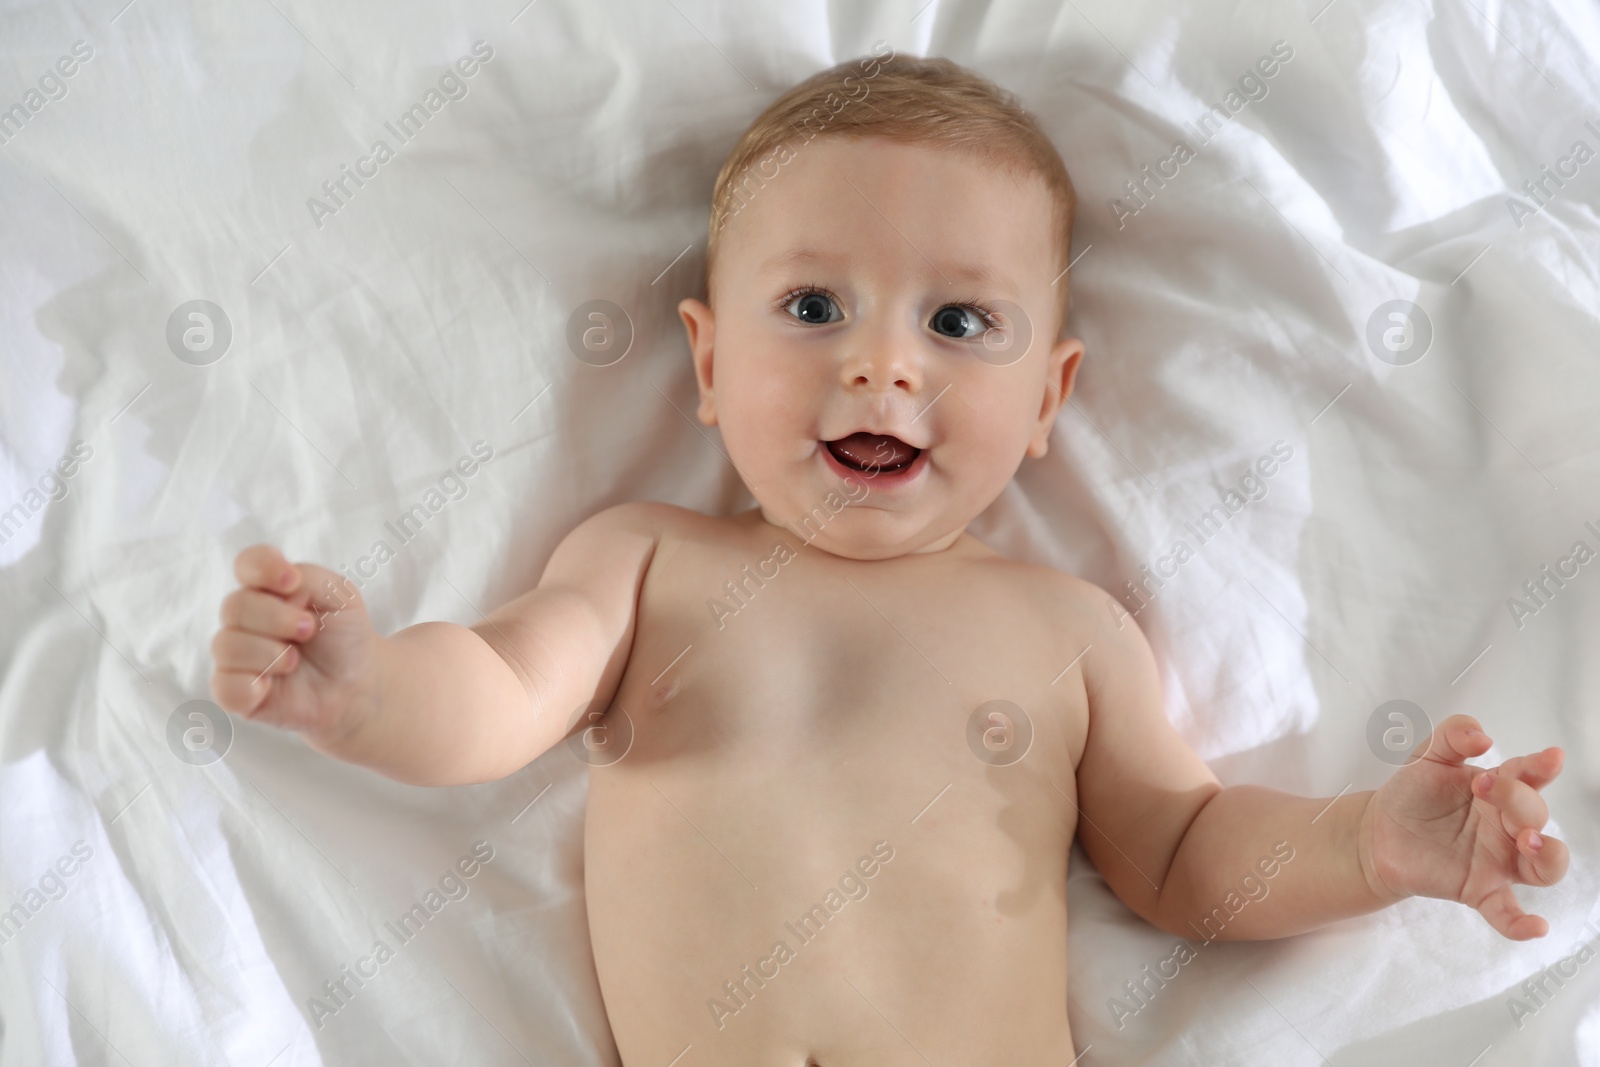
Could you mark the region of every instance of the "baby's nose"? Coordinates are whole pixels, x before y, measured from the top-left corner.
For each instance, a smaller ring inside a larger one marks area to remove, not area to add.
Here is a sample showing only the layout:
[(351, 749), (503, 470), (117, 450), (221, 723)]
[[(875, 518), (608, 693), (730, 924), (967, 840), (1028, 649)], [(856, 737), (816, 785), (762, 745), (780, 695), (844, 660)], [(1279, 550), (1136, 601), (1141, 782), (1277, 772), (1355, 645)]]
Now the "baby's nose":
[(864, 343), (846, 359), (841, 370), (842, 384), (851, 389), (885, 390), (900, 389), (915, 395), (922, 387), (921, 357), (916, 352), (914, 342), (902, 337), (880, 335), (871, 339), (864, 339)]

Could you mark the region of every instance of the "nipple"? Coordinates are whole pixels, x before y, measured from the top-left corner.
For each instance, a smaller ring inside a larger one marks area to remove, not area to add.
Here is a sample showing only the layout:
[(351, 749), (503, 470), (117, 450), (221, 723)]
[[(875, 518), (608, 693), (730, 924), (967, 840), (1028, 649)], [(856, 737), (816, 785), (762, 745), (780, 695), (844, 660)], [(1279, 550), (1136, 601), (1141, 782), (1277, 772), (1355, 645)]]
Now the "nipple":
[(671, 700), (680, 690), (680, 681), (677, 677), (663, 683), (655, 688), (652, 692), (652, 705), (658, 708)]

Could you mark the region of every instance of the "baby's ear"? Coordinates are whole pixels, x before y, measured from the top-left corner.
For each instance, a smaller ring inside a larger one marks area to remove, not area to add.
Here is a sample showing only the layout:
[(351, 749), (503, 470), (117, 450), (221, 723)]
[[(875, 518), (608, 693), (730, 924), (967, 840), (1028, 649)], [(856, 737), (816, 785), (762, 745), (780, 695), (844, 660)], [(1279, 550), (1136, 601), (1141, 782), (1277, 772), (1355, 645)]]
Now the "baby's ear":
[(1067, 338), (1053, 344), (1047, 363), (1047, 373), (1038, 424), (1026, 454), (1038, 459), (1047, 453), (1049, 436), (1060, 407), (1071, 393), (1084, 349), (1083, 341), (1076, 338)]
[(705, 425), (716, 425), (717, 421), (712, 392), (714, 335), (714, 312), (706, 303), (694, 298), (687, 298), (679, 302), (678, 309), (685, 327), (700, 396), (698, 416)]

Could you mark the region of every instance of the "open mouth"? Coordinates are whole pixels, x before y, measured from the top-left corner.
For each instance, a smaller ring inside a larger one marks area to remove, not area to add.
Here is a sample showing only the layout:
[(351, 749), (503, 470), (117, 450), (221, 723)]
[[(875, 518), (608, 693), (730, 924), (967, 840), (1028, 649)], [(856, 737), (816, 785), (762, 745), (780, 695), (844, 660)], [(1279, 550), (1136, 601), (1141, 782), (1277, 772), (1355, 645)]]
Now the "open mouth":
[(892, 436), (859, 432), (849, 436), (824, 443), (831, 455), (844, 467), (873, 476), (881, 474), (891, 475), (908, 470), (917, 460), (923, 451)]

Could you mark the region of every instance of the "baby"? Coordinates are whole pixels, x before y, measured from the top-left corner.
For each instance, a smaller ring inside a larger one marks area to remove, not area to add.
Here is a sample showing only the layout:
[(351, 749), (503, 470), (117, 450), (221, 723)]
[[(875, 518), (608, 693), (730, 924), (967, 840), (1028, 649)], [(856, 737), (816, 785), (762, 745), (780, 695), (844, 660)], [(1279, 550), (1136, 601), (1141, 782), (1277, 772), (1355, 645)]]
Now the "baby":
[(1026, 456), (1043, 457), (1084, 348), (1063, 334), (1074, 189), (1053, 145), (1011, 95), (952, 62), (879, 53), (818, 74), (781, 97), (746, 132), (716, 179), (704, 301), (681, 301), (705, 425), (719, 425), (726, 452), (759, 506), (726, 518), (647, 501), (610, 507), (581, 523), (556, 548), (538, 585), (471, 627), (431, 621), (380, 637), (347, 578), (260, 545), (241, 551), (214, 645), (213, 696), (231, 713), (302, 732), (315, 749), (409, 783), (440, 785), (498, 780), (559, 744), (589, 765), (584, 877), (596, 970), (620, 1057), (627, 1066), (1066, 1065), (1076, 1057), (1067, 1011), (1067, 860), (1076, 835), (1116, 896), (1152, 925), (1185, 938), (1280, 938), (1421, 894), (1465, 903), (1511, 940), (1544, 936), (1548, 923), (1518, 906), (1514, 884), (1550, 885), (1566, 873), (1567, 847), (1538, 832), (1548, 819), (1541, 792), (1563, 765), (1558, 747), (1482, 769), (1467, 762), (1492, 744), (1474, 718), (1450, 716), (1377, 791), (1310, 799), (1253, 786), (1224, 787), (1166, 721), (1156, 662), (1137, 624), (1108, 593), (1074, 576), (1001, 557), (964, 529), (999, 495)]

